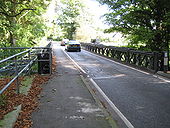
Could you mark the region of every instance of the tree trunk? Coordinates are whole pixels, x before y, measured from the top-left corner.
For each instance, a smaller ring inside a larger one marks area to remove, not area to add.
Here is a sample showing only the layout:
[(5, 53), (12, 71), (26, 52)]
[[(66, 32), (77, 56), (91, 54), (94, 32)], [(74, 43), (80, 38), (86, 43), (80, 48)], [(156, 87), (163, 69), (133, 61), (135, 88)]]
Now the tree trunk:
[(11, 47), (14, 47), (16, 43), (16, 40), (13, 35), (11, 31), (10, 34), (10, 35), (9, 39), (10, 37), (9, 42)]

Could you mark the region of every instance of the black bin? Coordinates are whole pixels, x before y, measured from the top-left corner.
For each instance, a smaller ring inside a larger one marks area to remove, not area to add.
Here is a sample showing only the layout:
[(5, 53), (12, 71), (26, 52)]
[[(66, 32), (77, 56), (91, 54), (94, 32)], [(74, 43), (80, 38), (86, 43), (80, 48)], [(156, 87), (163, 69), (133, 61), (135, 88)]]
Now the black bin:
[[(49, 54), (47, 53), (44, 53), (36, 55), (38, 56), (38, 73), (41, 74), (49, 74), (50, 72), (50, 64), (48, 60), (49, 60)], [(43, 60), (47, 60), (48, 61), (43, 61)]]

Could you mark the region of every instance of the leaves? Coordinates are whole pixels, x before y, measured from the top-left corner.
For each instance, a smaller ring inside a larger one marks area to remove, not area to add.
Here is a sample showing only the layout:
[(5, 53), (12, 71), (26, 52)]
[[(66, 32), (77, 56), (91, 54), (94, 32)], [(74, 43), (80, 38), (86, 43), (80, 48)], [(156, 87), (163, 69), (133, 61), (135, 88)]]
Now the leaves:
[[(32, 125), (31, 117), (31, 113), (38, 107), (38, 99), (40, 94), (42, 90), (42, 85), (48, 81), (51, 77), (46, 75), (47, 76), (43, 76), (36, 74), (34, 76), (34, 80), (33, 80), (31, 88), (29, 91), (28, 95), (18, 94), (16, 94), (16, 87), (14, 82), (4, 93), (2, 99), (3, 97), (3, 102), (5, 102), (5, 106), (0, 106), (0, 120), (4, 118), (2, 117), (9, 112), (15, 109), (15, 107), (21, 104), (22, 104), (22, 109), (21, 113), (20, 113), (16, 123), (14, 127), (15, 128), (30, 128)], [(8, 78), (3, 78), (5, 79), (0, 79), (0, 87), (1, 87), (8, 83), (11, 80)], [(56, 58), (53, 56), (52, 66), (53, 72), (56, 70)], [(19, 80), (19, 81), (23, 80), (23, 78), (22, 76)]]
[[(50, 0), (14, 0), (16, 1), (10, 0), (0, 0), (1, 3), (0, 8), (0, 38), (1, 36), (0, 47), (3, 41), (10, 44), (11, 46), (18, 45), (22, 44), (22, 46), (31, 46), (29, 42), (35, 41), (40, 38), (44, 36), (45, 30), (45, 25), (44, 21), (41, 16), (45, 12)], [(12, 40), (16, 40), (17, 43), (15, 44), (16, 43)]]
[(108, 24), (112, 25), (110, 29), (106, 30), (106, 32), (112, 32), (117, 31), (122, 33), (126, 35), (130, 35), (129, 37), (132, 41), (131, 43), (137, 44), (141, 43), (146, 45), (152, 50), (162, 51), (166, 49), (167, 49), (168, 43), (170, 40), (170, 26), (169, 22), (170, 18), (169, 16), (170, 12), (170, 1), (168, 0), (130, 0), (132, 1), (126, 0), (111, 0), (113, 1), (107, 0), (97, 0), (102, 4), (106, 4), (111, 9), (111, 13), (105, 14), (106, 20)]
[(80, 1), (81, 0), (62, 0), (61, 3), (62, 1), (61, 14), (59, 16), (57, 21), (59, 25), (62, 29), (64, 34), (64, 38), (68, 38), (68, 39), (72, 40), (76, 32), (77, 27), (79, 27), (78, 16), (80, 15), (80, 11), (82, 8), (83, 7)]

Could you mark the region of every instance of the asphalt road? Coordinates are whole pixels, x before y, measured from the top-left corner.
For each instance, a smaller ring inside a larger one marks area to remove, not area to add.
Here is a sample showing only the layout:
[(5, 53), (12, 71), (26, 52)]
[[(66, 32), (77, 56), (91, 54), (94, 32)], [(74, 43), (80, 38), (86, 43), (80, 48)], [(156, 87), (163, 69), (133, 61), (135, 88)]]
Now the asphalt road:
[[(102, 58), (84, 50), (81, 52), (67, 52), (71, 58), (81, 66), (86, 72), (98, 85), (109, 98), (121, 112), (131, 123), (135, 128), (170, 128), (170, 80), (161, 78), (148, 73), (143, 72), (134, 69)], [(64, 51), (64, 47), (61, 47), (63, 50)]]

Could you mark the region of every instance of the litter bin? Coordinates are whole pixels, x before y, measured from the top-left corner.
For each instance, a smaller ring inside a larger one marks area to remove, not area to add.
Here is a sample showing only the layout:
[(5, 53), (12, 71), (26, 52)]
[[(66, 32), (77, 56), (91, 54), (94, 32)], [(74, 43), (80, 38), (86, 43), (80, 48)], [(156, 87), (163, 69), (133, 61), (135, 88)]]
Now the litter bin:
[[(38, 73), (41, 74), (49, 74), (50, 72), (50, 62), (47, 60), (49, 60), (49, 54), (47, 53), (43, 53), (41, 54), (37, 54), (38, 58)], [(45, 61), (46, 59), (47, 61)]]

